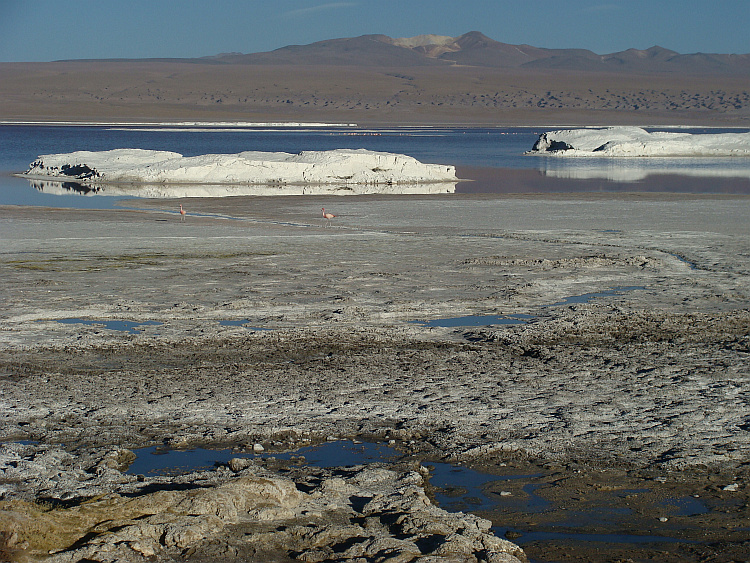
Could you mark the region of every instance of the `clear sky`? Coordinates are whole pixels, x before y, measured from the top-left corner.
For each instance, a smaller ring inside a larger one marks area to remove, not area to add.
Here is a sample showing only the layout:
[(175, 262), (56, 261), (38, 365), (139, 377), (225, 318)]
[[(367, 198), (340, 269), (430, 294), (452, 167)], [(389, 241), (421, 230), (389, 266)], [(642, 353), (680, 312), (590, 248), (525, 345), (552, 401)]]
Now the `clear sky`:
[(202, 57), (228, 52), (252, 53), (328, 39), (378, 33), (394, 37), (409, 37), (422, 34), (457, 36), (469, 31), (479, 31), (500, 42), (551, 48), (587, 48), (601, 55), (630, 48), (646, 49), (656, 44), (679, 52), (750, 53), (750, 0), (463, 0), (27, 0), (0, 0), (0, 61), (42, 61), (83, 58)]

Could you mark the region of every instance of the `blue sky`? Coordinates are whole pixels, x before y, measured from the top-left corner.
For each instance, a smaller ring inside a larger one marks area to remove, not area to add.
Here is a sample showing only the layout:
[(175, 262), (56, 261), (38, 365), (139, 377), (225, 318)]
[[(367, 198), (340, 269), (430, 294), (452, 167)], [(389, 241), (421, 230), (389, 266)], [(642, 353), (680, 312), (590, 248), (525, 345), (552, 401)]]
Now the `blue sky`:
[(44, 61), (81, 58), (201, 57), (226, 52), (249, 53), (276, 49), (291, 44), (305, 44), (326, 39), (381, 33), (395, 38), (426, 34), (457, 36), (468, 31), (478, 30), (498, 41), (552, 48), (582, 47), (601, 54), (632, 48), (645, 49), (656, 44), (683, 53), (701, 52), (750, 53), (750, 0), (538, 0), (531, 2), (512, 0), (87, 0), (0, 0), (0, 61)]

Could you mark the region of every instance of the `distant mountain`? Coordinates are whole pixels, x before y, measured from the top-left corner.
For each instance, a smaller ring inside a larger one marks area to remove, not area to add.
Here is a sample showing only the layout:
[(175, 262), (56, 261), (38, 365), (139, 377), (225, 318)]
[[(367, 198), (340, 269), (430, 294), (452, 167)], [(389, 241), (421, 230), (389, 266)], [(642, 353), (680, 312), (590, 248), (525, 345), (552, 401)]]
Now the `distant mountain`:
[(625, 51), (602, 55), (583, 49), (549, 49), (523, 45), (506, 44), (492, 39), (475, 30), (455, 38), (433, 35), (394, 39), (384, 35), (374, 35), (326, 40), (306, 45), (292, 45), (268, 52), (249, 54), (225, 54), (198, 60), (212, 63), (270, 65), (336, 65), (379, 67), (396, 67), (454, 65), (499, 68), (519, 68), (588, 71), (642, 72), (721, 73), (743, 74), (750, 73), (750, 54), (682, 54), (657, 46), (645, 50), (629, 49)]
[(229, 63), (275, 65), (285, 64), (304, 65), (342, 65), (365, 66), (391, 66), (402, 67), (447, 64), (443, 61), (428, 57), (414, 49), (396, 45), (394, 40), (384, 35), (367, 35), (359, 37), (327, 40), (305, 45), (292, 45), (269, 52), (241, 55), (233, 54), (211, 58), (212, 60)]

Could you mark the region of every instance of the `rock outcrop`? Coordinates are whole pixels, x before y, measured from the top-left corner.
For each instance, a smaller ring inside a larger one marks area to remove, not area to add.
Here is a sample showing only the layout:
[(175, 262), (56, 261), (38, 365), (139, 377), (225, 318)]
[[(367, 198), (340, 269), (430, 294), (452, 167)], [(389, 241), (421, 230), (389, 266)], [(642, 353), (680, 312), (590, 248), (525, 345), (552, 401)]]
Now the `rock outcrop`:
[(194, 184), (240, 184), (263, 185), (315, 184), (358, 185), (389, 185), (456, 181), (455, 167), (447, 165), (425, 164), (410, 156), (359, 149), (342, 149), (327, 151), (308, 151), (297, 154), (249, 151), (236, 154), (213, 154), (185, 157), (175, 152), (134, 149), (116, 149), (98, 152), (81, 151), (70, 153), (39, 156), (23, 175), (34, 178), (54, 178), (91, 185), (114, 183), (161, 184), (173, 183)]
[(559, 156), (605, 157), (650, 157), (731, 156), (750, 156), (750, 133), (695, 134), (684, 132), (650, 132), (637, 127), (610, 127), (602, 129), (576, 129), (552, 131), (541, 134), (531, 150), (525, 154), (541, 154)]
[[(492, 534), (490, 521), (468, 514), (447, 512), (432, 504), (425, 491), (427, 468), (395, 471), (376, 464), (339, 469), (301, 468), (284, 475), (266, 470), (252, 460), (239, 459), (215, 470), (173, 477), (145, 478), (119, 473), (119, 463), (129, 458), (127, 450), (106, 453), (95, 465), (80, 473), (81, 480), (89, 482), (87, 494), (99, 489), (100, 495), (83, 498), (74, 495), (68, 502), (46, 505), (6, 491), (6, 500), (0, 502), (0, 556), (40, 558), (56, 563), (71, 563), (86, 560), (105, 562), (172, 561), (185, 556), (204, 561), (379, 561), (447, 561), (521, 563), (527, 560), (522, 550), (514, 544)], [(72, 457), (51, 449), (45, 453), (54, 466), (47, 470), (37, 466), (38, 479), (50, 485), (49, 471), (59, 476), (58, 465), (74, 463)], [(3, 454), (23, 465), (24, 447)]]

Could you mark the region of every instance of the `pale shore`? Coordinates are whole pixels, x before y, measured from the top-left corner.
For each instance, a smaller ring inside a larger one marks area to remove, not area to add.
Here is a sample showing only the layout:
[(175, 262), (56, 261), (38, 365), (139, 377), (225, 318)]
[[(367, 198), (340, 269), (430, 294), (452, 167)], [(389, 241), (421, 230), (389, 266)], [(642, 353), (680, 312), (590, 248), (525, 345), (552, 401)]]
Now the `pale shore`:
[[(718, 553), (740, 556), (750, 537), (740, 525), (748, 502), (750, 354), (750, 196), (592, 193), (584, 194), (201, 198), (188, 200), (128, 200), (112, 211), (0, 207), (4, 307), (0, 314), (1, 434), (6, 441), (33, 440), (39, 444), (4, 450), (4, 499), (59, 498), (71, 505), (97, 494), (133, 493), (140, 484), (116, 470), (94, 471), (110, 453), (152, 444), (292, 447), (333, 437), (388, 440), (413, 461), (442, 460), (476, 464), (488, 471), (540, 472), (538, 491), (557, 507), (535, 516), (509, 508), (483, 514), (497, 526), (552, 526), (558, 511), (575, 510), (575, 492), (647, 488), (667, 498), (697, 495), (713, 510), (697, 519), (664, 509), (668, 525), (633, 497), (628, 526), (632, 533), (675, 535), (701, 544), (674, 544), (661, 561), (702, 561)], [(530, 315), (528, 324), (433, 328), (416, 322), (473, 315)], [(151, 322), (132, 333), (57, 321), (75, 318)], [(24, 479), (10, 479), (9, 459), (33, 461), (45, 453), (57, 476), (29, 468)], [(560, 558), (566, 546), (530, 543), (526, 553)], [(612, 546), (610, 555), (637, 558), (647, 546)], [(235, 545), (227, 528), (220, 528), (215, 545)], [(176, 554), (174, 546), (153, 545), (159, 558)], [(329, 227), (320, 215), (321, 206), (337, 215)], [(227, 483), (231, 476), (215, 473), (212, 483)], [(182, 222), (177, 211), (180, 201), (189, 212)], [(244, 319), (247, 326), (222, 325)], [(598, 293), (589, 300), (568, 298)]]

